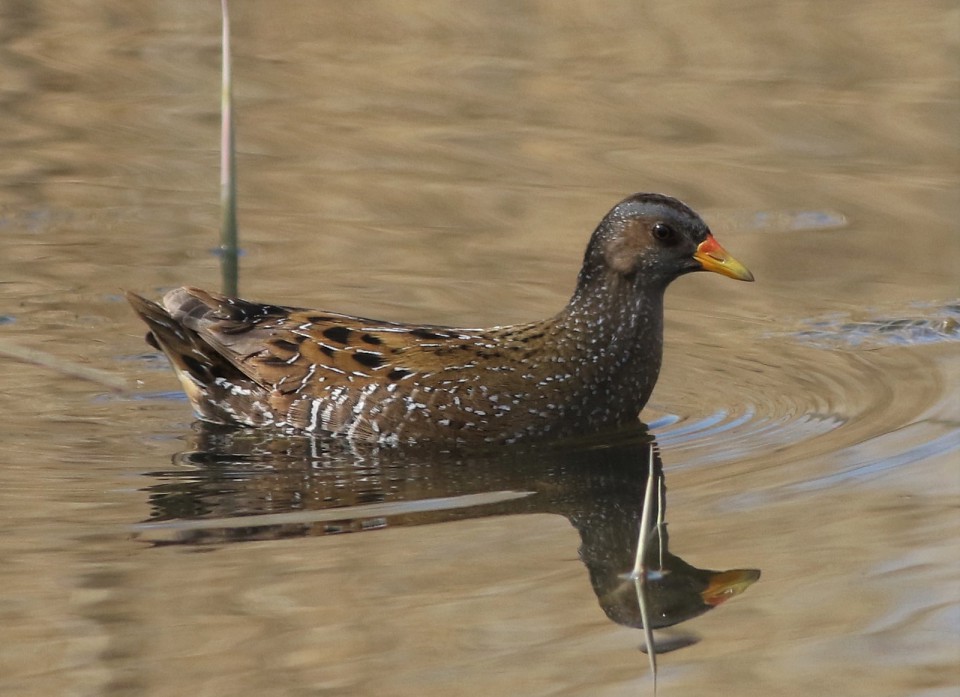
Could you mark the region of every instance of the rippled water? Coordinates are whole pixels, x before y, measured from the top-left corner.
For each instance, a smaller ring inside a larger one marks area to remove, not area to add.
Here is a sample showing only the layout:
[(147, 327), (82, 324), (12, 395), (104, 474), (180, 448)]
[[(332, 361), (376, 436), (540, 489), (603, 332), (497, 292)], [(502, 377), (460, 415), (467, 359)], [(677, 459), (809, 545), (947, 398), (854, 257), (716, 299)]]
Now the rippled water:
[[(960, 334), (957, 10), (952, 4), (841, 6), (824, 2), (684, 6), (380, 3), (345, 6), (236, 2), (234, 8), (244, 295), (391, 319), (478, 326), (541, 318), (566, 302), (589, 231), (613, 203), (634, 190), (658, 190), (681, 197), (703, 213), (724, 245), (758, 275), (752, 286), (705, 274), (680, 280), (669, 290), (665, 369), (644, 418), (661, 450), (668, 495), (670, 582), (705, 578), (698, 570), (761, 569), (760, 580), (702, 615), (704, 590), (691, 584), (678, 607), (697, 618), (661, 632), (659, 695), (950, 695), (960, 683)], [(632, 564), (645, 446), (631, 441), (479, 455), (368, 453), (320, 443), (198, 429), (165, 364), (147, 346), (120, 289), (156, 294), (175, 285), (217, 286), (218, 26), (215, 3), (30, 3), (0, 5), (0, 144), (0, 427), (5, 456), (0, 472), (1, 694), (650, 695), (652, 691), (636, 611), (618, 576)]]

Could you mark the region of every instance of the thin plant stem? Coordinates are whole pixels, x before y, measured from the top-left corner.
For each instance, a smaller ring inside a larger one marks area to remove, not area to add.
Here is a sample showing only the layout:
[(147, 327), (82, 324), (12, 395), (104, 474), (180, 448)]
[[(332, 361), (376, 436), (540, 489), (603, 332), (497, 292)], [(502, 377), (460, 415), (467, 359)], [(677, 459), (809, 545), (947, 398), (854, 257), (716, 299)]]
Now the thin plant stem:
[(0, 339), (0, 356), (13, 359), (22, 362), (50, 369), (61, 374), (82, 379), (97, 384), (119, 394), (125, 392), (129, 386), (123, 378), (112, 373), (81, 364), (34, 348), (26, 348), (4, 339)]
[[(631, 574), (634, 583), (638, 601), (649, 663), (653, 682), (653, 693), (655, 697), (657, 693), (657, 669), (656, 650), (649, 615), (646, 589), (647, 579), (645, 560), (648, 545), (651, 511), (653, 500), (654, 482), (658, 479), (655, 466), (654, 447), (651, 443), (649, 447), (648, 479), (646, 483), (634, 569)], [(658, 512), (658, 522), (660, 517)]]
[(221, 224), (220, 255), (223, 293), (229, 296), (238, 296), (239, 255), (236, 201), (237, 197), (235, 135), (233, 113), (230, 31), (227, 0), (221, 0), (222, 22), (222, 80), (221, 103), (221, 157), (220, 180)]

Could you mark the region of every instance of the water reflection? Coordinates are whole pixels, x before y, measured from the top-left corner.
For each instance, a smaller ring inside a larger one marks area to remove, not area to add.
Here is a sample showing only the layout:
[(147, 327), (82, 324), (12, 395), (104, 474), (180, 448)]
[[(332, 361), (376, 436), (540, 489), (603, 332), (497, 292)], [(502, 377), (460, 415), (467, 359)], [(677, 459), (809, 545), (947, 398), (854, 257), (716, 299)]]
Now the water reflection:
[[(152, 509), (151, 519), (138, 526), (139, 538), (155, 544), (204, 544), (340, 533), (498, 515), (549, 513), (565, 516), (581, 535), (580, 555), (601, 608), (612, 621), (635, 628), (643, 627), (637, 586), (629, 575), (635, 565), (647, 483), (652, 480), (655, 492), (647, 511), (647, 550), (644, 556), (646, 613), (652, 629), (667, 627), (698, 616), (743, 591), (760, 577), (757, 569), (718, 571), (696, 568), (671, 552), (664, 519), (666, 490), (659, 451), (646, 429), (638, 428), (607, 442), (581, 442), (574, 447), (549, 445), (502, 448), (485, 452), (454, 452), (360, 446), (303, 436), (281, 436), (196, 424), (187, 450), (174, 457), (174, 469), (151, 473), (159, 481), (148, 488)], [(522, 519), (518, 519), (518, 534), (522, 534)]]

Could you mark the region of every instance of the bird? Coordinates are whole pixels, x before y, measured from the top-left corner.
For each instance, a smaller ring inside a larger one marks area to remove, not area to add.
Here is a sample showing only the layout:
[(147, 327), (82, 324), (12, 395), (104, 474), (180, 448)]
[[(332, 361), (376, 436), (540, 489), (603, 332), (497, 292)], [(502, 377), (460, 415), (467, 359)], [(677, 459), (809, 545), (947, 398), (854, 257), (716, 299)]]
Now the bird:
[(619, 202), (603, 217), (590, 238), (572, 297), (563, 309), (545, 320), (486, 328), (468, 328), (389, 322), (326, 311), (253, 302), (191, 287), (172, 289), (157, 303), (129, 291), (126, 298), (148, 326), (147, 343), (166, 354), (198, 419), (213, 423), (346, 438), (353, 441), (393, 445), (428, 442), (442, 445), (499, 444), (590, 436), (636, 424), (654, 388), (662, 364), (664, 293), (671, 281), (690, 272), (709, 271), (747, 282), (755, 279), (748, 269), (724, 250), (700, 216), (678, 199), (655, 193), (636, 193)]

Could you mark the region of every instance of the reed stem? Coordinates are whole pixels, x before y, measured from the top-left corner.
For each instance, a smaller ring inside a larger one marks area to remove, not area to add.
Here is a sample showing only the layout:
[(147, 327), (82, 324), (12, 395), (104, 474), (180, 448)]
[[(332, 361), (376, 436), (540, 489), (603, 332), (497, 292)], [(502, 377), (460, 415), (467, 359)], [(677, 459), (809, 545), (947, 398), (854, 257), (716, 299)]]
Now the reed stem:
[(234, 297), (238, 295), (239, 255), (236, 201), (237, 197), (235, 143), (235, 134), (233, 116), (232, 83), (230, 40), (230, 31), (227, 0), (221, 0), (222, 22), (222, 81), (221, 104), (221, 157), (220, 180), (221, 221), (220, 254), (223, 293)]

